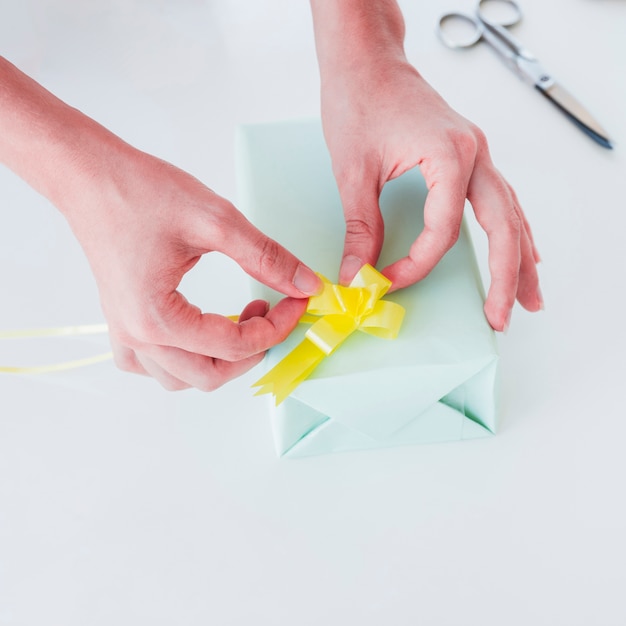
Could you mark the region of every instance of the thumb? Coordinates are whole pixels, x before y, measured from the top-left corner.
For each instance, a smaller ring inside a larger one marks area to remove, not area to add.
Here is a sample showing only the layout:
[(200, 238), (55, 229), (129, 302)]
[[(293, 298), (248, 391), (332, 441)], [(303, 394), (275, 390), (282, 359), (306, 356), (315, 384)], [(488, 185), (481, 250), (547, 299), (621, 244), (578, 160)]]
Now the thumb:
[(236, 210), (234, 220), (234, 228), (225, 234), (223, 241), (216, 249), (232, 258), (251, 276), (268, 286), (288, 296), (299, 298), (307, 297), (319, 293), (322, 288), (322, 283), (319, 277), (307, 266), (277, 242), (264, 234), (254, 226), (240, 213)]
[(367, 263), (375, 265), (378, 259), (384, 238), (384, 224), (379, 205), (379, 191), (375, 182), (375, 177), (370, 178), (375, 183), (368, 188), (361, 181), (344, 185), (339, 187), (346, 225), (343, 256), (340, 269), (339, 280), (341, 284), (347, 285), (363, 265)]

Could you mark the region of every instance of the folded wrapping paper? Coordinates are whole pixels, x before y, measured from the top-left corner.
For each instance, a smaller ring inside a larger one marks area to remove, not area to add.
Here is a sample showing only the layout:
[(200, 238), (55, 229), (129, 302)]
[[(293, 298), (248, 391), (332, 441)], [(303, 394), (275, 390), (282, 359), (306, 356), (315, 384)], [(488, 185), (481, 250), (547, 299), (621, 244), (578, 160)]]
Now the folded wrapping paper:
[[(277, 451), (280, 455), (301, 456), (348, 450), (481, 437), (495, 432), (495, 387), (497, 356), (494, 334), (483, 314), (484, 294), (469, 234), (464, 223), (458, 242), (424, 281), (384, 297), (404, 307), (406, 312), (400, 333), (395, 340), (387, 341), (355, 332), (278, 406), (268, 400)], [(313, 269), (335, 281), (341, 257), (345, 229), (340, 202), (320, 124), (316, 121), (245, 126), (238, 131), (237, 150), (240, 195), (238, 204), (255, 225), (296, 254)], [(427, 190), (418, 168), (387, 184), (380, 199), (385, 223), (385, 243), (377, 266), (382, 267), (405, 254), (423, 226), (423, 205)], [(281, 344), (270, 350), (263, 364), (267, 372), (302, 341), (308, 327), (302, 324)], [(254, 283), (255, 296), (275, 302), (282, 296), (260, 284)]]

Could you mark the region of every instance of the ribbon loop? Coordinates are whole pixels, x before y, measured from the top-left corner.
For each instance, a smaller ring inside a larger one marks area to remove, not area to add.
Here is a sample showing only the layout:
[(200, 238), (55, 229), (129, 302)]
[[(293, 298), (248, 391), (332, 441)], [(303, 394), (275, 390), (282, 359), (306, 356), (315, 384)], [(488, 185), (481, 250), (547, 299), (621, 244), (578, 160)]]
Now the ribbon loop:
[(404, 316), (404, 308), (396, 303), (380, 300), (392, 283), (370, 265), (364, 265), (348, 287), (330, 283), (325, 277), (321, 276), (324, 287), (321, 293), (310, 298), (306, 312), (300, 321), (310, 323), (312, 316), (321, 316), (306, 333), (305, 339), (273, 368), (252, 386), (260, 388), (256, 394), (273, 393), (277, 406), (302, 382), (308, 377), (325, 357), (330, 355), (356, 330), (387, 339), (396, 339)]
[(315, 323), (307, 332), (305, 336), (327, 356), (331, 354), (353, 331), (357, 329), (357, 324), (354, 318), (348, 315), (327, 315)]

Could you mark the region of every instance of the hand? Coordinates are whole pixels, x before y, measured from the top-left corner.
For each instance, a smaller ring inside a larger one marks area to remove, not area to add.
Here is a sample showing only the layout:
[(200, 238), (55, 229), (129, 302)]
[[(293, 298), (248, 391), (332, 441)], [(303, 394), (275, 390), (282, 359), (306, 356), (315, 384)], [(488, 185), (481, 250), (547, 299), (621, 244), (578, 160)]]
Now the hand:
[[(135, 149), (86, 116), (64, 103), (0, 56), (0, 159), (62, 211), (85, 251), (96, 278), (117, 364), (123, 369), (154, 376), (169, 390), (192, 386), (209, 391), (247, 370), (261, 359), (265, 350), (283, 340), (297, 323), (306, 307), (306, 298), (322, 288), (319, 278), (285, 249), (256, 229), (232, 205), (183, 171)], [(234, 259), (250, 275), (290, 297), (269, 310), (266, 302), (256, 300), (245, 307), (237, 323), (218, 315), (202, 312), (176, 291), (181, 280), (205, 252), (218, 251)]]
[[(121, 369), (153, 376), (167, 389), (181, 389), (191, 386), (209, 391), (246, 371), (262, 359), (265, 350), (283, 340), (296, 325), (306, 306), (306, 297), (320, 289), (319, 278), (286, 250), (256, 229), (227, 201), (181, 170), (123, 144), (102, 152), (87, 169), (79, 206), (71, 206), (75, 199), (62, 197), (59, 201), (88, 257), (99, 288), (102, 306), (110, 328), (110, 335), (116, 362)], [(237, 323), (218, 315), (202, 312), (187, 301), (177, 288), (184, 274), (195, 265), (203, 253), (217, 251), (231, 257), (250, 275), (289, 296), (269, 311), (265, 301), (254, 301), (246, 306)]]
[(383, 269), (383, 273), (393, 282), (392, 289), (404, 287), (422, 279), (431, 271), (458, 237), (466, 198), (471, 202), (477, 220), (488, 235), (491, 283), (485, 305), (485, 315), (495, 330), (506, 330), (515, 298), (528, 310), (536, 311), (543, 307), (535, 264), (539, 260), (530, 229), (514, 191), (492, 164), (484, 134), (475, 126), (451, 109), (406, 60), (382, 55), (381, 61), (354, 63), (348, 71), (327, 69), (322, 82), (322, 120), (346, 219), (346, 236), (339, 281), (348, 283), (363, 263), (376, 264), (383, 242), (384, 227), (378, 201), (384, 183), (416, 166), (420, 167), (429, 191), (425, 206), (425, 226), (404, 258)]
[(420, 167), (429, 190), (424, 209), (424, 229), (405, 256), (382, 271), (393, 281), (392, 289), (404, 287), (425, 277), (457, 239), (466, 198), (470, 201), (477, 219), (489, 237), (489, 264), (491, 283), (485, 304), (486, 317), (495, 330), (504, 330), (508, 325), (515, 298), (527, 309), (535, 312), (543, 306), (535, 264), (539, 259), (529, 228), (514, 191), (492, 164), (484, 135), (478, 128), (453, 111), (408, 62), (404, 53), (404, 20), (396, 0), (337, 0), (330, 2), (311, 0), (315, 38), (322, 82), (322, 122), (346, 219), (346, 238), (339, 280), (348, 283), (363, 263), (376, 264), (383, 242), (383, 220), (377, 203), (384, 184), (416, 166)]

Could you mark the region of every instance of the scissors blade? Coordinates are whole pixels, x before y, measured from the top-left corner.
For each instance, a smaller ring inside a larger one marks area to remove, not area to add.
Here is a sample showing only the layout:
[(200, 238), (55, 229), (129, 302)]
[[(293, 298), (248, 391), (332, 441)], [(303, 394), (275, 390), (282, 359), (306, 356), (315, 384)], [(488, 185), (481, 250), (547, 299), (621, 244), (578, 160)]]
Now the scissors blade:
[(573, 96), (557, 83), (552, 82), (549, 87), (545, 87), (540, 84), (534, 86), (575, 124), (589, 136), (602, 146), (609, 149), (614, 148), (607, 133), (593, 117)]

